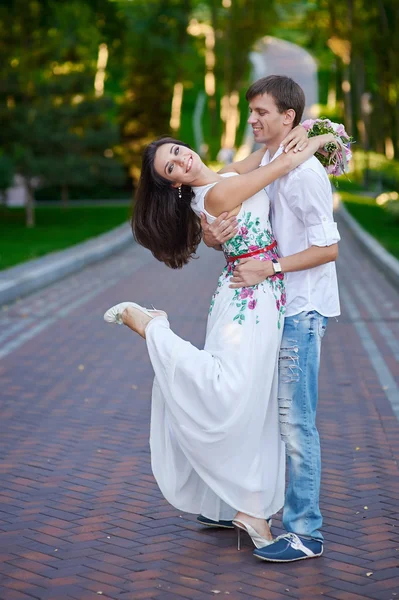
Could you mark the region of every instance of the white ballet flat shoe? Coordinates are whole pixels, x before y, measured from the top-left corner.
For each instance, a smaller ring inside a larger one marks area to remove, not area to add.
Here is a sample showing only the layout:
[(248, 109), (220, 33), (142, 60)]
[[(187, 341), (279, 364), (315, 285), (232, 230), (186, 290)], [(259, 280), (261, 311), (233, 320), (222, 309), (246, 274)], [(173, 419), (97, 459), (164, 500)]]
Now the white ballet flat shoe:
[(155, 309), (147, 309), (133, 302), (122, 302), (112, 307), (105, 312), (104, 316), (104, 320), (109, 323), (115, 323), (123, 326), (122, 315), (125, 309), (129, 307), (135, 308), (144, 313), (148, 316), (152, 318), (156, 316), (162, 316), (160, 315), (154, 315), (153, 312), (161, 313), (166, 317), (166, 313), (163, 311), (158, 311)]

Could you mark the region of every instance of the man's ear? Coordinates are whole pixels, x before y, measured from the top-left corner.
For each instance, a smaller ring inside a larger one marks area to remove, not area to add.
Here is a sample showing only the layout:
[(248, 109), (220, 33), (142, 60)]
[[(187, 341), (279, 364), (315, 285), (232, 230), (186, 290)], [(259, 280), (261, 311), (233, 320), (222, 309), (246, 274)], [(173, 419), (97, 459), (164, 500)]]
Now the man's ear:
[(285, 112), (284, 121), (284, 125), (288, 125), (293, 123), (295, 119), (296, 113), (294, 109), (289, 109)]

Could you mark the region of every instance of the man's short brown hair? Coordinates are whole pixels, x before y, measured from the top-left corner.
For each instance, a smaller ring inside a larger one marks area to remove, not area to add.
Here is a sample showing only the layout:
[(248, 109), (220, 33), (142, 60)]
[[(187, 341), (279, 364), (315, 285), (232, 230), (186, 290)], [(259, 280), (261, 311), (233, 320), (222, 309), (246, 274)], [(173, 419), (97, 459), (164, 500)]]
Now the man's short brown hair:
[(249, 102), (258, 95), (262, 95), (266, 93), (274, 98), (278, 111), (282, 113), (290, 109), (295, 110), (295, 118), (293, 123), (293, 127), (297, 126), (300, 122), (305, 108), (305, 96), (301, 87), (292, 79), (286, 76), (273, 75), (256, 80), (248, 89), (245, 98)]

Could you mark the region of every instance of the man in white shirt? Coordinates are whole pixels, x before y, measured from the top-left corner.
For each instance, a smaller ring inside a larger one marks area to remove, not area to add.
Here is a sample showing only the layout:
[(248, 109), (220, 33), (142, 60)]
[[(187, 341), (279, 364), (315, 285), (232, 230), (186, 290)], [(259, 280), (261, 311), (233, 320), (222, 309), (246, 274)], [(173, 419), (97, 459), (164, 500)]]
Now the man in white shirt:
[[(339, 315), (340, 311), (335, 263), (338, 253), (337, 243), (340, 238), (333, 216), (333, 204), (330, 182), (320, 162), (314, 156), (296, 169), (273, 183), (266, 190), (271, 200), (271, 219), (281, 258), (276, 262), (243, 259), (235, 270), (230, 286), (239, 288), (258, 284), (266, 278), (282, 271), (285, 275), (287, 297), (285, 322), (279, 362), (279, 404), (281, 433), (286, 445), (289, 481), (285, 499), (283, 522), (287, 534), (279, 537), (271, 544), (254, 552), (259, 559), (274, 562), (287, 562), (320, 556), (323, 552), (322, 519), (319, 507), (321, 469), (319, 436), (316, 426), (316, 414), (321, 343), (327, 324), (328, 318)], [(280, 145), (289, 131), (299, 123), (305, 106), (305, 98), (302, 88), (291, 79), (283, 76), (269, 76), (256, 81), (247, 92), (250, 114), (248, 123), (252, 125), (256, 142), (267, 146), (244, 160), (224, 168), (222, 172), (234, 170), (242, 174), (252, 170), (257, 156), (264, 166), (285, 150)], [(215, 247), (230, 238), (235, 231), (236, 221), (225, 213), (210, 226), (203, 220), (204, 240), (207, 245)]]

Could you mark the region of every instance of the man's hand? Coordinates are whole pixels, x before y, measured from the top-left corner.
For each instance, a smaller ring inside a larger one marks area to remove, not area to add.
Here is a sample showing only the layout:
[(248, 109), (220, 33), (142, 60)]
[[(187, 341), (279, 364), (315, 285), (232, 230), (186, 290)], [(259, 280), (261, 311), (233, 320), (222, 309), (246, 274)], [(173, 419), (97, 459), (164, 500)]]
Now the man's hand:
[(234, 272), (233, 276), (230, 280), (230, 288), (240, 288), (253, 286), (262, 282), (268, 277), (275, 275), (271, 260), (263, 261), (250, 258), (240, 260), (238, 265), (234, 268)]
[(205, 215), (201, 212), (201, 224), (203, 231), (203, 242), (209, 247), (217, 249), (221, 249), (220, 246), (234, 236), (238, 229), (238, 223), (236, 217), (228, 217), (228, 213), (226, 212), (220, 215), (212, 224), (208, 224)]

